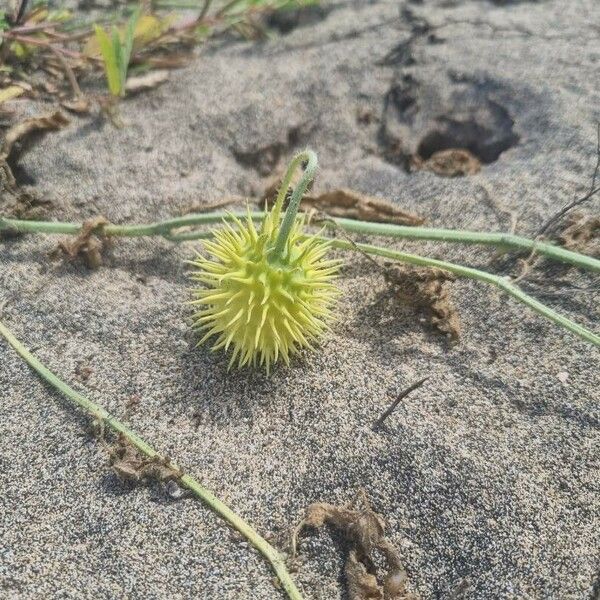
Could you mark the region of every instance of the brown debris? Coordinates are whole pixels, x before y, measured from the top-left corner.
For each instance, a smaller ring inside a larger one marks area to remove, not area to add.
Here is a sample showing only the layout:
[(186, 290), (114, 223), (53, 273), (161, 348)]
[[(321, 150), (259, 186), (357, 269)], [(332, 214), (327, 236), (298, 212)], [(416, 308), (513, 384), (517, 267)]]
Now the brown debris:
[(102, 258), (101, 253), (104, 246), (102, 239), (95, 235), (101, 231), (102, 227), (109, 223), (105, 218), (100, 216), (84, 222), (80, 232), (74, 240), (70, 241), (62, 241), (58, 243), (58, 247), (51, 253), (52, 258), (62, 254), (70, 260), (74, 260), (78, 257), (82, 257), (87, 266), (91, 269), (95, 269), (102, 265)]
[[(419, 216), (401, 209), (389, 201), (362, 194), (356, 191), (342, 188), (322, 193), (318, 195), (306, 194), (301, 201), (300, 208), (305, 211), (314, 210), (325, 213), (330, 216), (354, 219), (373, 222), (392, 223), (401, 225), (414, 226), (422, 225), (426, 220)], [(266, 190), (261, 200), (261, 206), (266, 200), (268, 208), (274, 204), (281, 178), (278, 178), (276, 183), (272, 182)]]
[(86, 98), (80, 97), (75, 99), (69, 100), (65, 100), (61, 101), (61, 106), (70, 111), (74, 113), (81, 114), (88, 114), (91, 108), (90, 101)]
[(53, 204), (49, 201), (38, 198), (20, 188), (16, 181), (9, 163), (9, 157), (15, 160), (14, 155), (18, 145), (19, 153), (23, 150), (22, 146), (27, 138), (31, 138), (32, 134), (59, 129), (70, 121), (59, 111), (45, 115), (27, 119), (9, 128), (6, 133), (0, 151), (0, 211), (3, 215), (18, 219), (44, 219), (47, 209)]
[(587, 253), (594, 256), (600, 255), (600, 216), (595, 216), (585, 215), (581, 213), (574, 213), (567, 219), (567, 225), (558, 238), (561, 244), (566, 248), (570, 250)]
[(453, 177), (477, 174), (481, 168), (481, 163), (477, 157), (468, 150), (459, 148), (438, 151), (432, 154), (431, 157), (425, 160), (417, 155), (413, 155), (410, 160), (410, 167), (414, 170), (426, 170), (445, 177)]
[[(28, 192), (20, 188), (13, 175), (11, 168), (5, 160), (0, 158), (0, 214), (7, 217), (11, 218), (27, 220), (36, 219), (41, 219), (46, 218), (48, 209), (52, 206), (52, 202), (39, 198)], [(11, 235), (16, 235), (6, 231), (2, 236)]]
[[(349, 600), (368, 600), (372, 599), (391, 600), (417, 600), (418, 596), (408, 590), (408, 576), (402, 565), (398, 551), (384, 535), (385, 523), (382, 518), (371, 509), (366, 495), (363, 491), (358, 498), (362, 501), (363, 509), (357, 509), (353, 507), (340, 507), (324, 503), (316, 503), (309, 506), (304, 520), (301, 525), (319, 528), (326, 524), (338, 529), (352, 546), (346, 560), (345, 569)], [(388, 567), (383, 583), (378, 582), (374, 560), (375, 550), (385, 557)]]
[(120, 436), (116, 444), (109, 448), (110, 462), (112, 469), (121, 480), (137, 483), (153, 480), (163, 483), (180, 479), (182, 473), (171, 465), (168, 458), (160, 457), (149, 458), (141, 454), (135, 447), (130, 444), (124, 436)]
[(27, 119), (13, 126), (6, 132), (0, 155), (0, 160), (7, 160), (13, 149), (14, 145), (35, 133), (56, 130), (60, 129), (70, 122), (67, 118), (60, 110), (40, 116)]
[(126, 92), (131, 95), (155, 88), (168, 80), (169, 76), (169, 71), (165, 70), (154, 70), (139, 76), (136, 76), (128, 78), (125, 85)]
[(454, 340), (458, 339), (460, 335), (460, 318), (457, 310), (451, 300), (447, 283), (455, 281), (455, 276), (451, 273), (440, 268), (418, 267), (386, 263), (386, 268), (384, 276), (387, 281), (395, 286), (398, 297), (402, 302), (420, 310), (424, 310), (431, 325)]

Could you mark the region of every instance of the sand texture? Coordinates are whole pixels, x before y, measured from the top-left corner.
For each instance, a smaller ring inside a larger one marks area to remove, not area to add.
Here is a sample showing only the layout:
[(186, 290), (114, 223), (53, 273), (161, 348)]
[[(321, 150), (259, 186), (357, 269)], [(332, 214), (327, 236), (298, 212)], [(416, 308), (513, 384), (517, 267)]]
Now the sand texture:
[[(460, 279), (451, 288), (462, 319), (462, 336), (455, 346), (421, 322), (411, 309), (399, 305), (383, 278), (364, 257), (344, 254), (339, 321), (318, 351), (270, 374), (248, 370), (227, 372), (227, 358), (198, 347), (189, 323), (187, 260), (199, 244), (150, 239), (116, 241), (99, 270), (48, 259), (60, 237), (35, 235), (0, 242), (0, 305), (7, 301), (2, 320), (55, 372), (132, 426), (142, 436), (187, 469), (281, 549), (286, 549), (290, 532), (311, 502), (347, 503), (362, 487), (388, 524), (388, 536), (400, 551), (414, 589), (424, 598), (588, 600), (599, 592), (600, 534), (600, 357), (597, 350), (484, 284)], [(548, 216), (588, 189), (595, 162), (596, 123), (600, 118), (600, 4), (595, 0), (422, 2), (359, 0), (326, 3), (297, 25), (278, 23), (284, 32), (267, 42), (217, 41), (206, 45), (188, 67), (172, 73), (169, 84), (123, 102), (122, 115), (128, 126), (119, 130), (100, 118), (72, 118), (71, 125), (36, 142), (20, 161), (20, 178), (52, 203), (50, 219), (81, 221), (101, 214), (113, 223), (143, 222), (178, 215), (191, 205), (209, 204), (229, 195), (255, 196), (296, 151), (309, 146), (319, 154), (320, 168), (314, 188), (317, 192), (343, 187), (388, 199), (439, 227), (508, 231), (514, 216), (517, 233), (531, 236)], [(0, 598), (272, 600), (282, 598), (263, 559), (197, 500), (171, 500), (157, 487), (123, 485), (108, 468), (106, 450), (90, 436), (88, 421), (33, 375), (7, 344), (0, 340)], [(597, 285), (597, 276), (543, 261), (524, 283), (524, 288), (584, 326), (598, 329), (598, 295), (578, 289)], [(323, 529), (302, 534), (297, 582), (307, 600), (345, 599), (342, 539)], [(469, 147), (484, 164), (477, 174), (454, 178), (407, 169), (409, 157), (459, 145)], [(515, 272), (515, 263), (485, 248), (387, 241), (390, 246), (501, 272)], [(402, 403), (378, 433), (370, 427), (400, 390), (426, 375), (430, 380)], [(599, 213), (597, 199), (586, 210)], [(37, 104), (31, 113), (51, 108)]]

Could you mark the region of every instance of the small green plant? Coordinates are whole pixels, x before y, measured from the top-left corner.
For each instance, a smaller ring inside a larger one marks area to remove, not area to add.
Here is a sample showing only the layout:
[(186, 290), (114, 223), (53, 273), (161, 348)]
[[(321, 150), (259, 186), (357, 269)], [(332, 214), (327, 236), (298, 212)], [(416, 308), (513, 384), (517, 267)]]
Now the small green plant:
[[(215, 260), (206, 259), (200, 255), (191, 264), (196, 268), (191, 277), (205, 286), (194, 291), (195, 300), (191, 303), (202, 307), (194, 315), (195, 328), (206, 331), (200, 345), (213, 336), (217, 337), (213, 350), (233, 348), (229, 363), (230, 368), (238, 358), (238, 366), (256, 365), (258, 360), (268, 370), (281, 357), (287, 365), (290, 357), (304, 347), (312, 348), (311, 341), (318, 339), (326, 330), (337, 291), (332, 282), (340, 266), (340, 261), (325, 259), (330, 244), (316, 236), (307, 237), (303, 234), (304, 217), (296, 217), (300, 201), (316, 170), (318, 159), (313, 151), (305, 151), (295, 157), (287, 171), (273, 209), (267, 213), (258, 232), (249, 214), (245, 223), (234, 218), (235, 228), (225, 221), (225, 228), (215, 232), (213, 240), (204, 242), (204, 247)], [(304, 175), (292, 195), (285, 215), (280, 224), (283, 203), (294, 171), (304, 160), (307, 164)]]
[(112, 96), (116, 97), (120, 97), (124, 96), (128, 69), (132, 51), (135, 31), (140, 12), (137, 8), (131, 15), (126, 27), (123, 41), (117, 27), (113, 26), (111, 31), (111, 35), (102, 27), (98, 25), (94, 25), (95, 36), (98, 42), (103, 60), (104, 68), (109, 90)]

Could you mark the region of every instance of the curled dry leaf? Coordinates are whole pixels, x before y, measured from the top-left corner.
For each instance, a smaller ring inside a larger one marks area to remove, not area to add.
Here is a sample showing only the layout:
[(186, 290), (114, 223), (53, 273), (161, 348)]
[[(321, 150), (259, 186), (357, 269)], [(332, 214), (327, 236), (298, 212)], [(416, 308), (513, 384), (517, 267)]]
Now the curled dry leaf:
[(570, 216), (565, 228), (559, 236), (560, 243), (566, 248), (570, 250), (588, 253), (592, 255), (600, 255), (600, 216), (585, 215), (581, 213), (574, 213)]
[(70, 111), (74, 113), (81, 114), (86, 114), (90, 112), (90, 104), (89, 100), (83, 97), (70, 100), (65, 100), (61, 101), (61, 106)]
[(338, 189), (315, 196), (306, 196), (302, 201), (302, 208), (322, 211), (333, 217), (342, 217), (366, 221), (389, 223), (412, 226), (423, 225), (425, 219), (409, 212), (402, 210), (392, 203), (384, 200), (362, 194), (353, 190), (343, 189)]
[[(304, 211), (315, 210), (325, 213), (330, 216), (354, 219), (373, 222), (392, 223), (401, 225), (414, 226), (422, 225), (426, 220), (419, 216), (401, 209), (392, 202), (366, 195), (350, 189), (337, 189), (317, 195), (308, 193), (304, 196), (300, 206)], [(266, 200), (268, 207), (272, 206), (277, 195), (278, 185), (282, 178), (278, 178), (277, 183), (271, 183), (264, 192), (261, 201), (262, 206)]]
[(125, 89), (128, 94), (134, 94), (157, 87), (168, 80), (169, 76), (169, 72), (165, 70), (157, 70), (155, 71), (151, 71), (142, 75), (128, 78), (126, 82)]
[(26, 138), (33, 134), (60, 129), (70, 122), (67, 118), (60, 110), (55, 112), (40, 116), (26, 119), (10, 128), (6, 133), (0, 154), (0, 160), (6, 160), (13, 150), (13, 146), (18, 142), (22, 142)]
[(177, 480), (181, 477), (182, 473), (171, 465), (167, 458), (149, 458), (143, 455), (123, 437), (121, 435), (115, 444), (109, 448), (110, 460), (111, 467), (117, 476), (122, 480), (136, 483), (154, 480), (163, 483)]
[(88, 268), (93, 269), (98, 268), (102, 263), (102, 258), (101, 253), (104, 246), (103, 241), (96, 234), (100, 232), (103, 226), (109, 223), (104, 217), (98, 217), (84, 222), (80, 232), (73, 241), (63, 241), (59, 242), (58, 247), (50, 254), (53, 256), (64, 255), (70, 260), (74, 260), (78, 257), (82, 257)]
[(425, 160), (417, 155), (412, 156), (410, 162), (411, 168), (415, 170), (427, 170), (441, 176), (452, 177), (477, 174), (481, 168), (481, 163), (477, 157), (469, 151), (465, 149), (448, 149), (433, 153), (430, 158)]
[[(380, 599), (385, 600), (417, 600), (418, 596), (408, 590), (408, 577), (400, 559), (399, 553), (384, 535), (385, 524), (382, 518), (372, 510), (364, 493), (359, 495), (363, 505), (361, 509), (350, 507), (340, 507), (324, 503), (315, 503), (308, 507), (302, 526), (308, 526), (319, 528), (326, 524), (338, 529), (344, 536), (351, 546), (345, 565), (345, 573), (349, 599), (354, 600)], [(378, 580), (374, 560), (374, 552), (380, 552), (386, 560), (388, 568), (382, 584)]]
[(455, 281), (455, 276), (451, 273), (442, 269), (410, 266), (387, 263), (384, 274), (385, 279), (395, 287), (398, 297), (402, 302), (420, 310), (424, 311), (431, 325), (454, 340), (458, 339), (460, 335), (460, 318), (457, 310), (451, 300), (448, 283)]

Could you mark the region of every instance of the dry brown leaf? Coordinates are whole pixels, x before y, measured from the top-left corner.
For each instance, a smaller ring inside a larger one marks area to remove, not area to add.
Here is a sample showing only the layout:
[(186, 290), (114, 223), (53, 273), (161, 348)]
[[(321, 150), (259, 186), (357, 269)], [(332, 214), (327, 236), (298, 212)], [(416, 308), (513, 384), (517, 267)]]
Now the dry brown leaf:
[(150, 56), (145, 58), (144, 62), (153, 68), (162, 69), (171, 69), (182, 68), (189, 64), (193, 57), (193, 53), (188, 53), (170, 54), (162, 56)]
[(27, 119), (11, 127), (6, 133), (0, 154), (0, 160), (6, 160), (12, 152), (14, 145), (32, 134), (47, 131), (56, 130), (60, 129), (70, 122), (67, 118), (60, 110), (55, 112), (40, 116)]
[[(42, 219), (46, 218), (48, 209), (52, 206), (52, 202), (37, 197), (19, 187), (8, 164), (5, 160), (0, 158), (0, 214), (8, 217), (27, 220), (36, 219)], [(2, 233), (3, 237), (14, 235), (9, 232)]]
[(157, 87), (168, 80), (169, 76), (169, 72), (166, 70), (156, 70), (154, 71), (150, 71), (142, 75), (128, 78), (126, 82), (125, 89), (128, 94), (134, 94)]
[(384, 200), (369, 196), (347, 189), (338, 189), (315, 196), (304, 196), (301, 205), (304, 209), (311, 208), (324, 212), (333, 217), (342, 217), (366, 221), (398, 224), (412, 226), (423, 225), (425, 219), (407, 211), (402, 210), (392, 203)]
[[(313, 194), (306, 194), (301, 201), (300, 208), (306, 211), (315, 210), (325, 213), (330, 216), (354, 219), (373, 222), (392, 223), (401, 225), (414, 226), (422, 225), (426, 220), (419, 216), (401, 209), (396, 205), (388, 201), (363, 194), (353, 190), (340, 188), (317, 195)], [(268, 207), (272, 206), (276, 198), (281, 177), (271, 182), (265, 191), (261, 200), (262, 206), (266, 200)]]
[(469, 151), (465, 149), (448, 149), (433, 153), (430, 158), (425, 160), (417, 155), (411, 157), (410, 165), (412, 169), (430, 171), (438, 175), (448, 177), (452, 177), (477, 174), (481, 168), (481, 163), (477, 157)]
[(120, 436), (116, 444), (109, 448), (111, 466), (116, 475), (123, 481), (129, 481), (137, 483), (151, 480), (155, 480), (161, 483), (177, 480), (181, 477), (182, 473), (171, 465), (168, 459), (164, 458), (149, 458), (143, 455), (122, 436)]
[(454, 340), (459, 338), (461, 329), (459, 314), (451, 300), (448, 283), (455, 280), (455, 276), (450, 272), (437, 268), (416, 267), (407, 265), (398, 265), (387, 262), (384, 276), (387, 281), (395, 286), (399, 298), (403, 303), (424, 311), (431, 325)]
[(78, 257), (82, 257), (87, 266), (91, 269), (98, 268), (102, 263), (102, 258), (101, 253), (104, 246), (102, 239), (93, 234), (98, 233), (103, 227), (109, 223), (104, 217), (97, 217), (84, 222), (80, 232), (74, 240), (70, 241), (62, 241), (58, 243), (58, 247), (51, 253), (51, 256), (65, 255), (69, 260), (74, 260)]
[[(345, 573), (350, 600), (369, 600), (373, 599), (392, 600), (415, 600), (419, 597), (408, 590), (408, 577), (402, 565), (398, 551), (394, 547), (384, 536), (385, 524), (382, 518), (371, 509), (364, 493), (358, 496), (362, 500), (363, 508), (359, 510), (352, 507), (340, 507), (324, 503), (316, 503), (309, 506), (302, 525), (319, 528), (326, 524), (338, 529), (352, 546), (345, 564)], [(374, 551), (378, 551), (385, 557), (388, 567), (383, 583), (378, 582), (373, 559)]]
[(79, 114), (85, 114), (89, 113), (90, 109), (90, 104), (89, 100), (83, 97), (70, 100), (65, 100), (61, 101), (61, 106), (70, 111)]
[(568, 219), (566, 227), (559, 236), (560, 243), (567, 249), (580, 252), (585, 252), (591, 255), (600, 255), (600, 223), (600, 216), (595, 216), (585, 215), (581, 213), (573, 213)]

